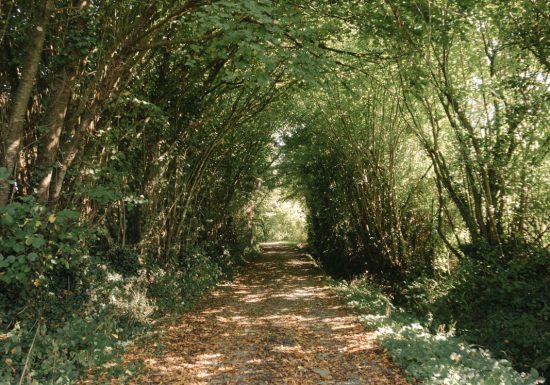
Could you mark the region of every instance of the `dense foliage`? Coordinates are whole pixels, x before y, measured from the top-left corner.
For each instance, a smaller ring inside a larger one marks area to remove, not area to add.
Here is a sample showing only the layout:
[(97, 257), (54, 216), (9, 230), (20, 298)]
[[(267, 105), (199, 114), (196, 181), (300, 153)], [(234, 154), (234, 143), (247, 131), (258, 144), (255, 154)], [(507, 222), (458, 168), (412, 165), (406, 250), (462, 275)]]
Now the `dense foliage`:
[(549, 45), (550, 24), (546, 0), (491, 1), (375, 0), (362, 1), (182, 0), (145, 1), (139, 0), (13, 0), (0, 3), (0, 376), (1, 383), (69, 384), (85, 372), (115, 358), (124, 341), (159, 315), (186, 309), (220, 278), (231, 276), (261, 235), (285, 233), (274, 228), (287, 220), (283, 216), (258, 216), (269, 209), (262, 201), (267, 189), (279, 183), (290, 196), (305, 203), (312, 251), (327, 270), (348, 278), (367, 271), (390, 289), (395, 299), (422, 314), (432, 313), (436, 324), (453, 324), (473, 342), (484, 345), (523, 369), (548, 370), (550, 205)]
[(423, 383), (433, 385), (447, 384), (452, 385), (533, 385), (545, 383), (534, 368), (528, 373), (519, 373), (514, 370), (510, 362), (504, 359), (499, 360), (494, 358), (489, 351), (478, 345), (471, 345), (462, 338), (454, 336), (452, 331), (440, 328), (436, 332), (423, 322), (419, 322), (416, 318), (402, 309), (391, 304), (391, 298), (384, 294), (378, 285), (367, 278), (363, 277), (351, 283), (338, 284), (336, 291), (354, 308), (361, 313), (359, 318), (367, 328), (374, 330), (378, 340), (401, 367), (405, 368), (408, 376), (413, 382), (419, 380)]
[[(199, 294), (222, 277), (229, 277), (252, 249), (254, 193), (273, 160), (273, 133), (277, 126), (271, 117), (273, 107), (311, 70), (301, 65), (311, 56), (298, 41), (315, 33), (328, 34), (332, 27), (304, 22), (307, 16), (295, 12), (293, 5), (251, 1), (126, 1), (4, 1), (0, 6), (0, 101), (1, 111), (0, 218), (0, 329), (2, 341), (0, 383), (71, 383), (88, 368), (96, 368), (113, 357), (124, 339), (159, 315), (188, 308)], [(296, 24), (312, 26), (298, 29)]]
[(279, 242), (284, 241), (298, 243), (303, 243), (307, 241), (307, 225), (305, 215), (300, 201), (291, 199), (285, 191), (276, 188), (267, 190), (265, 189), (259, 189), (254, 204), (258, 206), (254, 208), (261, 213), (253, 223), (253, 233), (255, 241), (264, 242)]
[[(354, 37), (341, 45), (351, 58), (341, 64), (331, 81), (297, 96), (292, 114), (288, 117), (282, 169), (287, 184), (304, 197), (309, 215), (311, 249), (326, 269), (339, 276), (354, 277), (367, 271), (384, 285), (397, 302), (417, 312), (423, 319), (434, 319), (432, 326), (451, 325), (473, 343), (492, 349), (496, 355), (510, 360), (523, 371), (533, 367), (547, 373), (549, 361), (550, 239), (548, 216), (550, 178), (549, 73), (546, 44), (550, 35), (547, 8), (541, 1), (514, 2), (510, 9), (508, 2), (444, 2), (422, 1), (384, 2), (368, 1), (351, 9), (332, 10), (349, 23)], [(529, 27), (523, 22), (529, 18), (534, 22)], [(532, 39), (535, 28), (540, 40)]]

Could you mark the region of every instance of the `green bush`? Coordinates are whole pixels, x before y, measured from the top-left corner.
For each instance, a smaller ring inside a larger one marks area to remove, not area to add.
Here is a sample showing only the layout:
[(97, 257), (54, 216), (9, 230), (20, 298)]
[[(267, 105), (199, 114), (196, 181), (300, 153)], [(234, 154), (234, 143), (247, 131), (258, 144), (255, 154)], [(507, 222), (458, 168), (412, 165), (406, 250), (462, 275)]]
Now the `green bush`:
[(68, 210), (53, 212), (38, 204), (31, 198), (26, 198), (0, 208), (0, 363), (0, 384), (17, 383), (25, 370), (25, 383), (40, 384), (70, 384), (88, 369), (96, 367), (112, 359), (120, 347), (116, 318), (109, 316), (113, 308), (108, 299), (112, 286), (99, 287), (98, 283), (106, 281), (106, 267), (96, 258), (89, 255), (88, 246), (96, 237), (86, 226), (80, 225), (78, 213)]
[(79, 213), (68, 210), (50, 212), (44, 207), (35, 203), (32, 198), (26, 198), (21, 202), (13, 203), (0, 208), (0, 284), (14, 287), (17, 291), (32, 292), (44, 292), (54, 290), (58, 293), (59, 289), (74, 290), (78, 273), (89, 258), (87, 254), (86, 243), (93, 234), (84, 226), (78, 223)]
[(432, 318), (432, 328), (436, 328), (440, 325), (453, 325), (457, 332), (472, 343), (490, 349), (496, 357), (509, 360), (519, 370), (529, 370), (534, 367), (543, 375), (548, 376), (550, 360), (550, 309), (550, 252), (523, 244), (508, 245), (504, 250), (504, 255), (483, 244), (472, 244), (465, 247), (466, 257), (462, 259), (451, 273), (430, 276), (420, 275), (393, 285), (392, 292), (398, 299), (398, 303), (414, 313), (421, 319)]
[(66, 321), (62, 326), (55, 329), (51, 329), (43, 323), (31, 323), (27, 321), (23, 323), (18, 323), (7, 335), (4, 345), (4, 358), (5, 370), (0, 371), (0, 383), (11, 383), (18, 378), (25, 364), (28, 351), (35, 337), (30, 363), (27, 370), (28, 379), (32, 379), (32, 384), (50, 385), (59, 384), (73, 384), (75, 380), (81, 376), (83, 372), (89, 369), (93, 369), (102, 364), (113, 360), (121, 351), (123, 344), (116, 334), (116, 330), (110, 325), (103, 324), (96, 319), (76, 317)]
[(88, 254), (87, 244), (94, 240), (94, 234), (85, 226), (79, 224), (77, 212), (67, 210), (50, 212), (30, 198), (0, 208), (0, 330), (6, 331), (18, 321), (45, 318), (56, 324), (64, 321), (80, 308), (89, 300), (89, 294), (97, 279), (103, 272), (96, 268), (97, 260)]
[(508, 360), (495, 360), (488, 351), (470, 346), (461, 338), (452, 336), (452, 332), (444, 333), (432, 333), (427, 327), (423, 326), (412, 316), (403, 310), (392, 305), (389, 297), (383, 293), (379, 286), (365, 279), (359, 279), (351, 283), (343, 283), (337, 286), (337, 291), (353, 307), (359, 310), (361, 314), (360, 318), (368, 328), (375, 330), (377, 337), (398, 365), (404, 368), (410, 378), (415, 378), (429, 385), (531, 385), (543, 383), (537, 371), (533, 369), (528, 375), (516, 372)]
[(108, 250), (107, 251), (105, 256), (110, 265), (114, 271), (126, 277), (133, 276), (137, 276), (140, 266), (139, 255), (134, 249), (129, 247), (125, 247), (115, 246)]
[(456, 323), (457, 330), (473, 342), (491, 349), (497, 356), (510, 360), (519, 368), (523, 370), (533, 367), (547, 376), (550, 362), (550, 268), (550, 251), (532, 248), (525, 245), (521, 249), (513, 248), (507, 251), (508, 258), (503, 258), (493, 253), (487, 253), (480, 257), (463, 260), (452, 277), (448, 293), (435, 301), (431, 309), (438, 323)]
[(198, 247), (188, 249), (180, 265), (170, 269), (157, 267), (151, 272), (152, 282), (149, 284), (148, 291), (150, 297), (155, 299), (158, 314), (184, 311), (190, 308), (195, 302), (200, 294), (206, 290), (214, 286), (222, 276), (222, 270), (219, 265), (202, 249)]
[(29, 197), (0, 209), (0, 385), (18, 383), (25, 369), (25, 384), (63, 385), (74, 384), (82, 375), (106, 374), (102, 367), (109, 362), (111, 368), (107, 374), (123, 378), (131, 374), (126, 366), (115, 365), (126, 342), (147, 330), (153, 319), (170, 313), (188, 310), (198, 299), (203, 292), (213, 286), (223, 277), (235, 274), (245, 255), (251, 257), (254, 253), (241, 238), (227, 240), (231, 247), (205, 243), (203, 247), (191, 246), (171, 264), (160, 266), (152, 260), (143, 263), (133, 247), (116, 247), (106, 250), (103, 240), (87, 227), (81, 224), (78, 213), (69, 210), (49, 211)]

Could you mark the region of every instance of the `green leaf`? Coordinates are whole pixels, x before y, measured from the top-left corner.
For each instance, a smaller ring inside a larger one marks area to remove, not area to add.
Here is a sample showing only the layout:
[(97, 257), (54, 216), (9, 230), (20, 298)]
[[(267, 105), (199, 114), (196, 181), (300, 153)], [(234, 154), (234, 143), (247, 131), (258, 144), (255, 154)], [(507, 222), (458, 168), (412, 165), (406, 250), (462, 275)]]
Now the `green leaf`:
[[(14, 223), (14, 219), (13, 218), (10, 214), (6, 212), (5, 214), (4, 212), (0, 218), (0, 224), (9, 226), (13, 224)], [(2, 179), (1, 177), (0, 179)]]
[(22, 253), (25, 249), (25, 247), (24, 245), (20, 243), (15, 243), (12, 248), (14, 252), (18, 253)]
[(42, 235), (38, 234), (36, 235), (32, 235), (26, 238), (25, 243), (28, 246), (32, 245), (34, 248), (38, 248), (42, 247), (45, 243), (45, 241)]

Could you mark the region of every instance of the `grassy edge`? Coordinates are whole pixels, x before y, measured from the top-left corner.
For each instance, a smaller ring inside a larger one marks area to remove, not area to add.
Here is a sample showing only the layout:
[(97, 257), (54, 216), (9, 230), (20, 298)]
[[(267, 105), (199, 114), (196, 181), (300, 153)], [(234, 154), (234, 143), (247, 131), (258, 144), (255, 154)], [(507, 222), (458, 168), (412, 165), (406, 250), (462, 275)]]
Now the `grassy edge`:
[(339, 296), (352, 308), (358, 311), (360, 320), (366, 328), (375, 332), (377, 339), (389, 353), (397, 365), (404, 369), (409, 379), (413, 379), (427, 385), (530, 385), (541, 384), (545, 382), (534, 368), (529, 374), (517, 372), (507, 360), (494, 360), (489, 351), (470, 345), (463, 339), (455, 336), (443, 326), (437, 334), (432, 333), (417, 319), (403, 310), (394, 306), (378, 285), (362, 277), (350, 283), (331, 280), (332, 284)]
[(124, 338), (114, 337), (111, 344), (118, 346), (112, 352), (111, 359), (96, 363), (100, 365), (94, 369), (89, 368), (79, 376), (77, 383), (82, 385), (111, 384), (113, 380), (120, 384), (124, 384), (132, 380), (138, 379), (144, 369), (144, 363), (140, 360), (125, 362), (125, 355), (134, 347), (142, 343), (146, 343), (151, 340), (157, 340), (154, 344), (157, 354), (161, 355), (164, 349), (162, 342), (162, 337), (166, 328), (174, 323), (183, 315), (196, 309), (202, 297), (213, 290), (221, 284), (235, 279), (241, 274), (244, 267), (258, 258), (261, 253), (257, 244), (246, 250), (240, 258), (238, 267), (233, 272), (220, 275), (212, 284), (207, 285), (197, 292), (193, 296), (185, 307), (177, 310), (167, 311), (160, 315), (154, 316), (145, 322), (134, 325), (135, 330), (127, 334)]

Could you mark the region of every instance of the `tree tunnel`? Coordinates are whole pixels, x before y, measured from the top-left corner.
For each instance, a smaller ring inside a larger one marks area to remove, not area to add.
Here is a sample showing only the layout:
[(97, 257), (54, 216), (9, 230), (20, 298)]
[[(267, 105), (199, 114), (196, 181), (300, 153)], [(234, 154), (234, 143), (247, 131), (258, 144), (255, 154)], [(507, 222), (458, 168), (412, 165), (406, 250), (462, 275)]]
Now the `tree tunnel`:
[(87, 349), (117, 339), (119, 329), (130, 332), (154, 318), (191, 308), (199, 296), (222, 279), (234, 277), (241, 267), (258, 255), (258, 241), (296, 241), (329, 273), (339, 278), (371, 277), (398, 304), (433, 318), (511, 360), (517, 368), (548, 371), (548, 307), (550, 227), (549, 20), (546, 0), (489, 1), (397, 0), (338, 1), (206, 0), (116, 0), (0, 1), (0, 339), (8, 348), (1, 350), (0, 382), (50, 381), (56, 364), (48, 364), (48, 340), (61, 344), (52, 362), (63, 362), (67, 384), (87, 370), (104, 362), (97, 354), (79, 358), (71, 344), (80, 331), (102, 331), (78, 343)]

